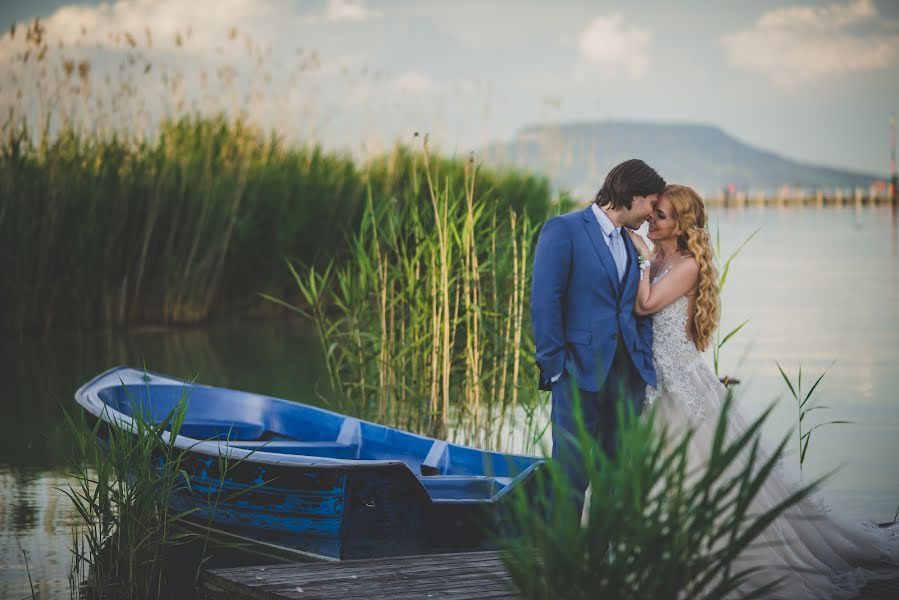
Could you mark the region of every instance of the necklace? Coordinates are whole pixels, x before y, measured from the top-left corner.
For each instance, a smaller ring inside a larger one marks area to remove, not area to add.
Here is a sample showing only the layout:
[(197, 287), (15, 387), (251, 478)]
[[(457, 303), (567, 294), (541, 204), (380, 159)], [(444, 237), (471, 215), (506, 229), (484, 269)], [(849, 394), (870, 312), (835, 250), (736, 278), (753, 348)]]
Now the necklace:
[(686, 257), (683, 254), (677, 251), (672, 255), (662, 253), (660, 249), (651, 265), (651, 276), (654, 278), (667, 273), (667, 272)]

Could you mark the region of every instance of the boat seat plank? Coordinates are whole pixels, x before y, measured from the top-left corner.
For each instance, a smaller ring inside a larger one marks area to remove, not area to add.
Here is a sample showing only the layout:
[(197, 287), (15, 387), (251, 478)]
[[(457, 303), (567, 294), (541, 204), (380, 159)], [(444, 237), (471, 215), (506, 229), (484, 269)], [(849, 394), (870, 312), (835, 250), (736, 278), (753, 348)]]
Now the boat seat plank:
[(339, 443), (354, 445), (359, 446), (362, 440), (361, 431), (361, 423), (357, 418), (346, 417), (343, 422), (336, 441)]
[(321, 457), (345, 459), (354, 459), (358, 454), (358, 445), (335, 442), (309, 442), (287, 441), (231, 441), (228, 445), (236, 448), (283, 454), (316, 456)]
[(205, 419), (201, 421), (185, 421), (178, 431), (179, 435), (201, 440), (221, 439), (236, 440), (257, 440), (266, 432), (263, 424), (248, 423), (236, 421), (221, 421)]
[(447, 442), (440, 440), (435, 440), (426, 458), (421, 464), (421, 475), (426, 476), (439, 475), (445, 472), (448, 465), (449, 454)]
[(504, 477), (478, 476), (421, 476), (420, 480), (433, 500), (481, 500), (491, 498), (514, 480), (512, 478)]

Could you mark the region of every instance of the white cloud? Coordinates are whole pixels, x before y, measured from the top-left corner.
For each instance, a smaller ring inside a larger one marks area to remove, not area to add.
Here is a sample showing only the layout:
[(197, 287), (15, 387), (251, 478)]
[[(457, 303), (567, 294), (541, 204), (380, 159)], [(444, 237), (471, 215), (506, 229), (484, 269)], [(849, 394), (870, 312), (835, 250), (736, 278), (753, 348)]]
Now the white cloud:
[(824, 7), (800, 6), (792, 6), (771, 10), (763, 14), (758, 21), (758, 26), (764, 28), (793, 28), (800, 27), (822, 31), (832, 31), (859, 23), (879, 16), (872, 0), (855, 0), (845, 4), (834, 4)]
[[(285, 5), (277, 0), (193, 0), (186, 2), (179, 0), (120, 0), (110, 4), (64, 6), (42, 21), (51, 43), (62, 42), (69, 48), (79, 47), (98, 51), (124, 49), (130, 45), (129, 38), (147, 55), (157, 55), (177, 49), (184, 61), (184, 54), (213, 56), (244, 52), (244, 42), (247, 35), (261, 47), (267, 46), (282, 29), (297, 22), (297, 18), (278, 21), (277, 11)], [(23, 35), (19, 35), (15, 41), (6, 36), (0, 41), (0, 58), (24, 47)], [(238, 44), (228, 44), (229, 37), (240, 38)]]
[(382, 12), (366, 8), (363, 1), (337, 0), (328, 0), (326, 11), (326, 20), (334, 22), (347, 21), (363, 21), (372, 18), (381, 18)]
[(806, 84), (861, 71), (874, 71), (899, 63), (899, 34), (886, 28), (872, 0), (854, 0), (845, 4), (833, 4), (823, 7), (793, 6), (776, 9), (763, 13), (753, 27), (723, 36), (722, 40), (732, 64), (748, 70), (760, 72), (776, 85), (784, 87)]
[(588, 60), (602, 66), (615, 75), (620, 72), (625, 73), (633, 79), (641, 79), (646, 73), (649, 62), (648, 52), (652, 37), (651, 32), (626, 25), (622, 16), (618, 14), (605, 17), (596, 17), (579, 36), (579, 48), (582, 55)]
[[(146, 51), (151, 38), (154, 51), (173, 51), (177, 45), (179, 55), (189, 54), (216, 57), (244, 54), (248, 38), (261, 50), (278, 45), (293, 46), (296, 42), (298, 29), (313, 24), (359, 22), (382, 17), (381, 12), (367, 8), (362, 0), (329, 0), (325, 6), (315, 12), (304, 11), (305, 5), (289, 0), (120, 0), (96, 5), (67, 4), (42, 21), (54, 43), (58, 40), (70, 47), (77, 43), (84, 47), (92, 46), (96, 49), (124, 48), (127, 44), (126, 32)], [(16, 40), (0, 35), (0, 59), (7, 58), (24, 48), (23, 35)], [(230, 38), (235, 38), (239, 43), (229, 45)]]

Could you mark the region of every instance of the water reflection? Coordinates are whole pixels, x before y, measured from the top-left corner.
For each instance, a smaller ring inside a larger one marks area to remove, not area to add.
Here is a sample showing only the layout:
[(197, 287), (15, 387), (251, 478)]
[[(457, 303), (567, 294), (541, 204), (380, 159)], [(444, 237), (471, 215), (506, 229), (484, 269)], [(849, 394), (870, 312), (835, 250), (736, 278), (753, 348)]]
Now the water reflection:
[(221, 324), (203, 329), (169, 329), (149, 328), (132, 332), (66, 333), (39, 339), (0, 339), (0, 379), (6, 384), (0, 400), (5, 426), (0, 441), (0, 566), (0, 598), (24, 598), (31, 594), (24, 560), (12, 532), (17, 533), (28, 558), (28, 564), (39, 598), (69, 597), (68, 575), (70, 564), (72, 509), (60, 490), (67, 486), (64, 475), (72, 450), (62, 414), (63, 405), (71, 411), (73, 391), (96, 374), (117, 364), (145, 365), (150, 369), (188, 379), (196, 377), (206, 384), (244, 389), (315, 404), (320, 402), (313, 389), (321, 371), (317, 344), (303, 325), (293, 322)]
[[(896, 255), (896, 208), (888, 205), (863, 207), (835, 206), (821, 210), (810, 207), (785, 207), (761, 212), (733, 210), (712, 212), (712, 224), (719, 222), (725, 252), (761, 225), (762, 230), (735, 262), (723, 294), (723, 331), (728, 331), (747, 318), (751, 322), (724, 348), (722, 371), (739, 373), (748, 383), (742, 391), (744, 405), (756, 412), (777, 396), (784, 399), (774, 413), (769, 433), (773, 436), (786, 433), (796, 420), (796, 410), (774, 363), (778, 361), (795, 374), (801, 362), (805, 376), (819, 374), (836, 360), (816, 394), (820, 402), (833, 408), (815, 416), (854, 420), (854, 424), (821, 429), (813, 437), (806, 463), (807, 478), (844, 465), (825, 487), (833, 506), (858, 519), (890, 520), (899, 502), (899, 410), (896, 393), (899, 388), (899, 272)], [(787, 464), (795, 468), (798, 458)]]
[[(24, 598), (30, 596), (29, 571), (38, 598), (68, 597), (68, 577), (70, 563), (69, 537), (74, 514), (59, 489), (67, 484), (64, 477), (51, 472), (31, 470), (14, 472), (0, 467), (0, 560), (0, 598)], [(28, 557), (26, 570), (25, 556)], [(19, 542), (25, 554), (19, 548)]]

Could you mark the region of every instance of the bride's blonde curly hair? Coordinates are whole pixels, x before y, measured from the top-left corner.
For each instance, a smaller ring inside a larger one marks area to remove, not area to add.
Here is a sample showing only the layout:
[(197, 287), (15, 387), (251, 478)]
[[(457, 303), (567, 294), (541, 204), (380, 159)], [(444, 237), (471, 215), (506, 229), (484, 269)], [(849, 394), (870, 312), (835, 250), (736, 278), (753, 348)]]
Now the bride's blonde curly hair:
[(710, 236), (707, 230), (707, 216), (702, 198), (692, 188), (682, 185), (668, 184), (661, 195), (668, 198), (672, 207), (672, 216), (676, 223), (677, 247), (680, 252), (688, 253), (697, 261), (699, 268), (699, 277), (691, 327), (691, 337), (698, 350), (703, 351), (708, 347), (718, 323), (720, 311), (718, 277)]

